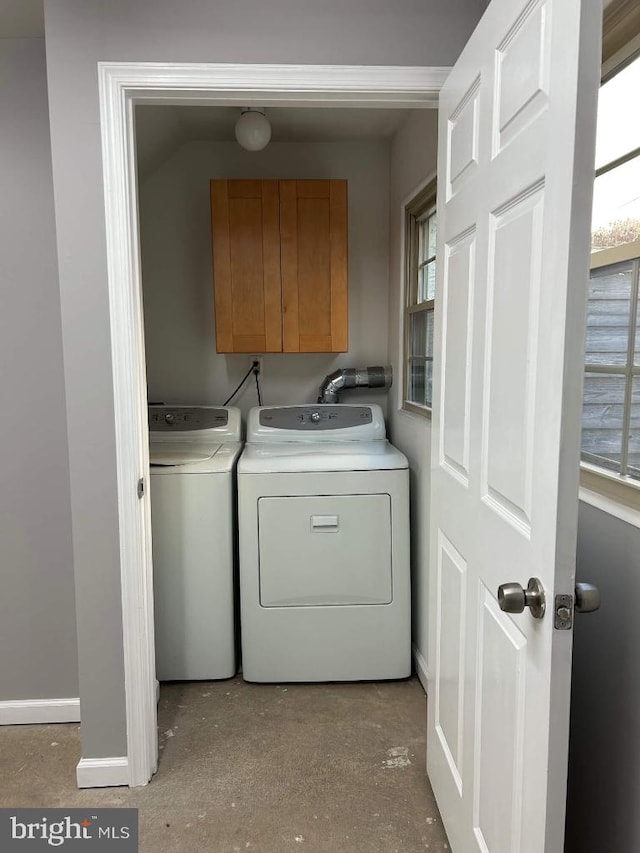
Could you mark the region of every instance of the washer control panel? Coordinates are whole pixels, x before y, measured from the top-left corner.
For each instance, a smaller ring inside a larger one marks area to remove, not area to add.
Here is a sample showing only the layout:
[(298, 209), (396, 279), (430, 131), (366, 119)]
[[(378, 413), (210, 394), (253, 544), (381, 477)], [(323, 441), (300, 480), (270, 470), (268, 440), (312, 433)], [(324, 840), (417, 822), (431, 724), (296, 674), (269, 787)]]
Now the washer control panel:
[(259, 418), (260, 426), (277, 429), (304, 431), (319, 431), (343, 429), (371, 424), (373, 420), (372, 410), (370, 406), (359, 406), (343, 405), (335, 406), (323, 404), (324, 405), (265, 408), (260, 409)]
[(148, 406), (148, 418), (149, 430), (153, 432), (174, 431), (192, 431), (213, 429), (227, 426), (229, 419), (228, 409), (213, 407), (200, 407)]

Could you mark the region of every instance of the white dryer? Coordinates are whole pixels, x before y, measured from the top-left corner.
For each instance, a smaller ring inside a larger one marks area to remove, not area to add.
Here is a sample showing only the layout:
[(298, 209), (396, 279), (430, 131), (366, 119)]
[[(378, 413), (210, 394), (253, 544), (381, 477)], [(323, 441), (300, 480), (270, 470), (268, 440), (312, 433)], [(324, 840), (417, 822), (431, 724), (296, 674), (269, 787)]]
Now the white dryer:
[(151, 504), (154, 586), (156, 669), (157, 680), (204, 680), (228, 678), (236, 672), (234, 596), (235, 517), (236, 513), (235, 467), (242, 448), (240, 412), (237, 408), (160, 406), (149, 406)]
[(411, 672), (410, 638), (409, 501), (408, 463), (406, 457), (386, 440), (383, 413), (378, 405), (336, 405), (256, 407), (249, 414), (246, 445), (238, 465), (239, 535), (242, 654), (243, 678), (257, 682), (371, 680), (407, 677)]

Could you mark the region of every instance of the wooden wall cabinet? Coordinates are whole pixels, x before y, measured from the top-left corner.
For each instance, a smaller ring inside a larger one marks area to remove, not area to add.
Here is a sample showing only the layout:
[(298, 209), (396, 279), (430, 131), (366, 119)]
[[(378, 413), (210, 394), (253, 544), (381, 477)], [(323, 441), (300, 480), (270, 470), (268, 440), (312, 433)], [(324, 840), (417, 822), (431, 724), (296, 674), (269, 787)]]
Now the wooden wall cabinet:
[(345, 352), (348, 348), (347, 182), (342, 180), (211, 180), (211, 215), (217, 352), (225, 353), (300, 352)]

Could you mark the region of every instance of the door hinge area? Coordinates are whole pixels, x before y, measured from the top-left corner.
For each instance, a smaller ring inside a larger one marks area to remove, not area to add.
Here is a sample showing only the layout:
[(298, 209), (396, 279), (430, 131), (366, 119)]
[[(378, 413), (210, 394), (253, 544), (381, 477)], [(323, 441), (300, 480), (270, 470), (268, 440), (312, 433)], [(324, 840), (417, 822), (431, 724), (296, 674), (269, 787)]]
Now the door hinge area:
[(144, 478), (140, 478), (138, 481), (137, 486), (137, 494), (139, 499), (142, 499), (145, 493), (145, 485)]

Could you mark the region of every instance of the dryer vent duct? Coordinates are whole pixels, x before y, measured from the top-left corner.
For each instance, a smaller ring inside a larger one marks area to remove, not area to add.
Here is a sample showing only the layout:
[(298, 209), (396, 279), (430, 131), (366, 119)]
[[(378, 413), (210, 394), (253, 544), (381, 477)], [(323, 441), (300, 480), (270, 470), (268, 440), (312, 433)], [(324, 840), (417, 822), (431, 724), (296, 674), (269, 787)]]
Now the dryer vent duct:
[(320, 394), (318, 398), (318, 403), (338, 403), (340, 390), (359, 387), (380, 388), (389, 388), (392, 383), (392, 366), (371, 366), (363, 368), (344, 368), (326, 376), (320, 388)]

